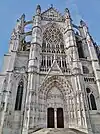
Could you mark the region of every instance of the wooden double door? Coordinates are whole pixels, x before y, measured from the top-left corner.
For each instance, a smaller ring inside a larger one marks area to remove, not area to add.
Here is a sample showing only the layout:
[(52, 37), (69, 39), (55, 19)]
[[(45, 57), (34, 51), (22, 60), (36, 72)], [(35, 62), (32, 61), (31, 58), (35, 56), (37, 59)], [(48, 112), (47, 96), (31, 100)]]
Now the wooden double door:
[[(57, 125), (57, 128), (64, 128), (64, 117), (63, 117), (63, 108), (57, 108), (57, 110), (56, 111), (54, 111), (54, 108), (48, 108), (48, 110), (47, 110), (47, 126), (48, 128), (55, 128), (55, 125)], [(55, 121), (57, 124), (55, 124)], [(57, 112), (55, 113), (55, 112)], [(55, 115), (57, 115), (55, 116)], [(56, 121), (55, 120), (56, 120)]]

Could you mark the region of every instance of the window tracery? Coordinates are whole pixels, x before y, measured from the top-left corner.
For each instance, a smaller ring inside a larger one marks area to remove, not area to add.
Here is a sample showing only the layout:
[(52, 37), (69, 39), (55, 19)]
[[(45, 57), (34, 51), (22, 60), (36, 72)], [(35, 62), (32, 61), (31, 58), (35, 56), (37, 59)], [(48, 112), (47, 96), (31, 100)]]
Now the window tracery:
[(66, 57), (64, 49), (64, 43), (63, 36), (59, 29), (57, 28), (56, 24), (52, 24), (51, 26), (47, 28), (43, 34), (43, 38), (42, 49), (42, 62), (41, 64), (40, 71), (48, 71), (49, 69), (53, 63), (54, 59), (54, 55), (56, 55), (56, 59), (58, 64), (61, 69), (63, 69), (64, 72), (68, 71), (67, 70), (67, 66)]
[(89, 70), (86, 66), (82, 66), (83, 68), (83, 73), (85, 74), (89, 74)]
[(43, 42), (42, 47), (42, 51), (43, 53), (45, 48), (46, 52), (59, 53), (57, 52), (62, 53), (64, 53), (64, 49), (63, 36), (59, 29), (57, 28), (55, 24), (52, 24), (50, 28), (49, 26), (45, 31), (43, 35)]

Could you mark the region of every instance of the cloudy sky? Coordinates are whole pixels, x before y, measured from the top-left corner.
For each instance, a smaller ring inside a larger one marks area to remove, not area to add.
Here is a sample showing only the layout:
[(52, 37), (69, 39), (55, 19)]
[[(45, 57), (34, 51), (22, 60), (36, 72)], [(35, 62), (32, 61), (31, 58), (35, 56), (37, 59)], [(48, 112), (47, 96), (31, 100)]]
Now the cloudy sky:
[(0, 0), (0, 37), (0, 69), (3, 59), (3, 55), (8, 52), (9, 41), (12, 30), (14, 27), (16, 23), (16, 20), (24, 13), (26, 14), (26, 18), (27, 20), (31, 19), (35, 12), (36, 5), (39, 4), (41, 5), (42, 11), (44, 11), (48, 8), (49, 8), (52, 3), (56, 9), (58, 9), (59, 12), (63, 13), (65, 8), (69, 8), (72, 15), (72, 20), (73, 18), (74, 23), (78, 24), (80, 19), (81, 19), (85, 20), (93, 37), (98, 44), (100, 44), (100, 0)]

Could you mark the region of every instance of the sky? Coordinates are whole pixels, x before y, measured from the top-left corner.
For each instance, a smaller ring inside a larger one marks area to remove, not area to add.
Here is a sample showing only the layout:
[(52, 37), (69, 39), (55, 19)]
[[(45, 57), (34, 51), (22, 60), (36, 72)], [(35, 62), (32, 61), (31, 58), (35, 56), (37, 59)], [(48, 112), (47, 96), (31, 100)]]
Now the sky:
[(66, 7), (70, 10), (73, 21), (73, 23), (78, 24), (79, 24), (80, 19), (82, 19), (85, 21), (89, 28), (89, 30), (95, 41), (99, 44), (100, 44), (100, 0), (0, 0), (0, 38), (0, 70), (3, 63), (3, 55), (7, 53), (8, 52), (9, 42), (11, 34), (12, 31), (15, 25), (18, 18), (24, 13), (26, 16), (26, 20), (31, 20), (33, 15), (35, 14), (36, 7), (39, 3), (41, 6), (42, 11), (44, 11), (47, 9), (53, 4), (53, 5), (59, 12), (63, 14)]

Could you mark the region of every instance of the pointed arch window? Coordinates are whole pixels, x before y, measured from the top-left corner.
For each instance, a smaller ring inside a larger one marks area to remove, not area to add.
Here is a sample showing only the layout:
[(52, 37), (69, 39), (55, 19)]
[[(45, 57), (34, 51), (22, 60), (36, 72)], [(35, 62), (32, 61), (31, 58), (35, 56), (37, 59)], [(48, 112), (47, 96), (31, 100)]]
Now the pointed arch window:
[(95, 99), (94, 95), (92, 94), (90, 94), (90, 96), (91, 106), (92, 110), (97, 110)]
[(47, 56), (47, 67), (51, 67), (51, 57), (49, 56)]
[(82, 45), (82, 41), (80, 41), (76, 36), (76, 42), (78, 50), (79, 58), (84, 58), (84, 54)]
[(67, 68), (66, 59), (66, 57), (62, 57), (62, 64), (63, 68)]
[(95, 98), (93, 94), (93, 92), (90, 92), (92, 91), (88, 88), (86, 88), (87, 94), (88, 103), (89, 107), (89, 110), (97, 110), (97, 108)]
[(18, 86), (17, 91), (16, 99), (15, 106), (15, 110), (21, 110), (22, 101), (23, 93), (23, 89), (24, 85), (23, 87), (23, 81), (21, 80)]
[(59, 66), (60, 68), (61, 66), (61, 58), (59, 57), (57, 57), (57, 62)]
[(50, 44), (48, 42), (47, 47), (47, 52), (51, 52), (50, 49)]
[(42, 45), (42, 52), (46, 52), (46, 42), (44, 41)]
[(84, 75), (85, 74), (89, 74), (89, 70), (86, 66), (82, 66), (83, 70)]

